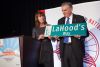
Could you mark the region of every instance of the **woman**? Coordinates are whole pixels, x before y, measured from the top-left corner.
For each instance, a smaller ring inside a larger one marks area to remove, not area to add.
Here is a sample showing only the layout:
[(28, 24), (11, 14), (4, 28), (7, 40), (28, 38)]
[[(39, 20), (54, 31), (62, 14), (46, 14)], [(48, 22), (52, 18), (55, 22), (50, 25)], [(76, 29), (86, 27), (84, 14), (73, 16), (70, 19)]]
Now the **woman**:
[(45, 28), (47, 24), (45, 14), (41, 12), (37, 12), (35, 15), (35, 27), (33, 29), (32, 33), (32, 37), (33, 37), (35, 41), (34, 42), (35, 46), (34, 44), (34, 53), (35, 51), (34, 58), (35, 60), (33, 61), (37, 62), (34, 64), (38, 65), (39, 65), (39, 66), (38, 67), (40, 66), (40, 67), (43, 67), (41, 66), (38, 64), (38, 62), (40, 54), (40, 50), (41, 44), (44, 39), (44, 36)]
[(33, 30), (32, 37), (38, 39), (36, 40), (40, 40), (44, 39), (44, 34), (43, 36), (45, 29), (45, 28), (47, 24), (45, 15), (41, 12), (37, 12), (35, 15), (35, 28)]
[(36, 47), (38, 48), (35, 48), (37, 53), (39, 53), (37, 55), (39, 56), (37, 57), (39, 61), (42, 66), (40, 66), (40, 67), (44, 66), (42, 67), (61, 67), (61, 63), (59, 58), (60, 56), (59, 52), (58, 54), (59, 50), (58, 52), (59, 46), (59, 42), (57, 37), (47, 37), (49, 38), (44, 37), (44, 34), (46, 25), (48, 25), (46, 21), (46, 18), (44, 14), (40, 12), (38, 12), (35, 16), (35, 23), (36, 21), (35, 25), (36, 25), (34, 29), (33, 30), (33, 38), (37, 39), (36, 40)]

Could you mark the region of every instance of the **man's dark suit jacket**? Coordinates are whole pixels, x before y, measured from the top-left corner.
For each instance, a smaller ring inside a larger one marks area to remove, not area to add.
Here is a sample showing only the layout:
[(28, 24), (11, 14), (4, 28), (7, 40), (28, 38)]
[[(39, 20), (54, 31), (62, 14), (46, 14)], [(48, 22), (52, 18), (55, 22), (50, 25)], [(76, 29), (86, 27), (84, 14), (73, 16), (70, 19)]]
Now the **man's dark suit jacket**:
[[(81, 57), (82, 59), (85, 54), (84, 40), (88, 35), (89, 37), (88, 29), (87, 31), (87, 36), (81, 36), (81, 38), (80, 39), (76, 38), (73, 36), (71, 36), (72, 50), (73, 48), (74, 53), (76, 56), (76, 57), (80, 59)], [(73, 14), (72, 23), (72, 24), (77, 23), (85, 23), (85, 20), (83, 16)], [(58, 20), (58, 25), (63, 24), (65, 24), (65, 17), (62, 17), (62, 18)], [(61, 52), (62, 52), (61, 57), (62, 59), (63, 57), (64, 53), (63, 55), (64, 49), (64, 45), (62, 45)], [(61, 42), (63, 42), (63, 37), (60, 38)]]

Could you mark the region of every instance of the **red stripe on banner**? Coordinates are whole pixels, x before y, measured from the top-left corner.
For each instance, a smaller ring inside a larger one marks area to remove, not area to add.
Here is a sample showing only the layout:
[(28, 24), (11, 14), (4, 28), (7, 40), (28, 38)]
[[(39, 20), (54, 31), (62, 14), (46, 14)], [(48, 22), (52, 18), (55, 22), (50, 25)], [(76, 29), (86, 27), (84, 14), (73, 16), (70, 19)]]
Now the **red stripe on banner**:
[(40, 10), (37, 12), (41, 12), (45, 14), (45, 10)]
[(59, 54), (60, 54), (60, 49), (59, 48), (55, 50), (54, 53)]
[(94, 65), (94, 67), (96, 67), (96, 65), (94, 59), (87, 53), (86, 52), (85, 57), (83, 61), (89, 64)]

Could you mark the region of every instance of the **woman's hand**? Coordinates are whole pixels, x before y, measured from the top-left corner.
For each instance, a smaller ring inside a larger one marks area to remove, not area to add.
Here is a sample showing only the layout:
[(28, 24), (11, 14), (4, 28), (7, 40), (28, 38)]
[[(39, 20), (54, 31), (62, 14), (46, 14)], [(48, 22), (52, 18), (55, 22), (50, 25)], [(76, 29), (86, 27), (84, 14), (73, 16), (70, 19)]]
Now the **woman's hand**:
[(38, 40), (43, 39), (44, 39), (44, 35), (42, 33), (40, 36), (39, 34)]
[(59, 40), (59, 37), (57, 36), (48, 36), (49, 39), (54, 38), (57, 40)]
[(49, 39), (51, 39), (51, 36), (48, 36)]
[(58, 36), (54, 36), (54, 37), (57, 41), (59, 38)]

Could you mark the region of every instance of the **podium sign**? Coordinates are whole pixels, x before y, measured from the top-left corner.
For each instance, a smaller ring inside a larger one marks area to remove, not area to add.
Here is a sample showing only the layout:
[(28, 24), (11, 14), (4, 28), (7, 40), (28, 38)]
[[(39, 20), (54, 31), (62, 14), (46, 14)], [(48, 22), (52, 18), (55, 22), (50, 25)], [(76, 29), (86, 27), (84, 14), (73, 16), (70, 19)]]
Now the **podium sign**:
[(84, 23), (76, 23), (74, 24), (68, 24), (64, 25), (66, 24), (62, 25), (58, 25), (46, 26), (44, 37), (45, 35), (45, 37), (50, 36), (74, 36), (75, 35), (86, 36), (86, 28), (87, 26), (86, 25), (88, 24)]
[(20, 52), (19, 45), (20, 47), (19, 42), (19, 37), (11, 37), (13, 38), (8, 38), (0, 39), (0, 67), (21, 67), (21, 61), (20, 56)]

